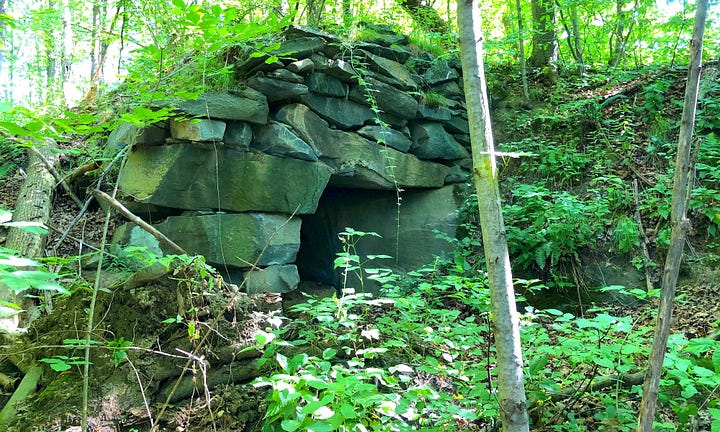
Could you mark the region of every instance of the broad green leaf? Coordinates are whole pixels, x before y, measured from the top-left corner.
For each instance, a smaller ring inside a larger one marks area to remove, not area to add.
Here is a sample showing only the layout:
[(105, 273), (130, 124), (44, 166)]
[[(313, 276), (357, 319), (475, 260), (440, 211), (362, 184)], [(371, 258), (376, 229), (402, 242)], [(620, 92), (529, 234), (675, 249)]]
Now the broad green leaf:
[(302, 424), (300, 421), (292, 419), (286, 419), (281, 422), (282, 431), (293, 432), (299, 429)]
[(614, 363), (611, 359), (603, 357), (596, 357), (592, 359), (596, 364), (602, 367), (609, 368), (614, 368), (615, 364)]
[(352, 405), (345, 403), (340, 406), (340, 412), (345, 418), (349, 419), (356, 418), (357, 416), (355, 409)]
[(48, 233), (48, 229), (43, 224), (38, 222), (19, 221), (17, 222), (7, 222), (2, 225), (12, 227), (16, 227), (33, 234), (44, 234)]
[(324, 422), (320, 421), (316, 421), (308, 426), (307, 429), (308, 432), (332, 432), (334, 428), (331, 424)]
[(328, 348), (324, 350), (322, 354), (323, 359), (328, 360), (334, 358), (337, 353), (337, 350), (333, 348)]
[(548, 357), (545, 353), (532, 359), (529, 364), (528, 373), (531, 376), (535, 375), (543, 369), (547, 365), (548, 361)]

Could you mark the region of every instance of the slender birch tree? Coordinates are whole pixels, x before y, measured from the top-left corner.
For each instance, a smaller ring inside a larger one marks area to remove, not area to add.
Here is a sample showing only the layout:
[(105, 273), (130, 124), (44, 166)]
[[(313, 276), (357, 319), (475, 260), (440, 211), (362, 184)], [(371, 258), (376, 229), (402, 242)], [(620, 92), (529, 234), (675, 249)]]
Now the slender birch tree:
[(663, 364), (670, 328), (676, 286), (683, 249), (689, 227), (689, 221), (686, 213), (691, 189), (690, 177), (694, 169), (694, 163), (691, 159), (692, 141), (696, 110), (701, 68), (703, 39), (708, 1), (698, 0), (694, 29), (690, 45), (690, 62), (688, 73), (675, 167), (671, 212), (672, 233), (669, 249), (665, 262), (659, 306), (652, 349), (650, 354), (649, 363), (643, 386), (643, 396), (639, 413), (638, 432), (652, 432), (658, 395), (659, 383), (662, 374)]
[(498, 394), (502, 432), (524, 432), (529, 430), (529, 426), (523, 377), (523, 365), (519, 329), (519, 318), (516, 308), (511, 269), (501, 206), (494, 146), (490, 118), (483, 59), (483, 38), (478, 0), (458, 0), (458, 22), (463, 76), (472, 147), (473, 167), (473, 178), (478, 198), (479, 212), (492, 306), (492, 323), (497, 354)]

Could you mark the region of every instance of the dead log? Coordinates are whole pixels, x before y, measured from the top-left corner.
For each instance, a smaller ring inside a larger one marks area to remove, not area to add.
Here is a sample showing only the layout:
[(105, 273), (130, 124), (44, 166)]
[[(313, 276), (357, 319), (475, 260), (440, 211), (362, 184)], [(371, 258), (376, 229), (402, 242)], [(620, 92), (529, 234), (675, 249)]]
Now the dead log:
[[(13, 217), (13, 222), (35, 222), (48, 225), (55, 186), (55, 179), (50, 171), (58, 162), (58, 154), (52, 151), (56, 146), (55, 141), (49, 138), (42, 143), (38, 142), (28, 149), (29, 164), (27, 170), (27, 175), (19, 193)], [(45, 256), (44, 249), (48, 233), (31, 232), (17, 227), (10, 227), (4, 247), (18, 251), (19, 256), (31, 258), (39, 258)], [(0, 300), (19, 305), (25, 310), (32, 306), (31, 302), (5, 287), (0, 287)]]
[(124, 205), (110, 196), (99, 190), (93, 190), (93, 196), (97, 199), (104, 201), (117, 210), (124, 216), (132, 222), (139, 226), (144, 230), (154, 236), (157, 240), (173, 249), (176, 252), (180, 254), (187, 254), (187, 252), (162, 233), (144, 221), (125, 207)]

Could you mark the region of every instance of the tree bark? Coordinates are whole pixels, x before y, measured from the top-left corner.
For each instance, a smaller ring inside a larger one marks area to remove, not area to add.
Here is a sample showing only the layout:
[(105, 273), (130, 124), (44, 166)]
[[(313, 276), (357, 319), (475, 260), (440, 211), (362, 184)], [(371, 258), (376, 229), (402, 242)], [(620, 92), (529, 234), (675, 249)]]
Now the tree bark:
[(447, 22), (445, 22), (436, 10), (431, 5), (419, 0), (398, 0), (398, 4), (410, 15), (414, 22), (426, 31), (442, 33), (448, 33), (450, 29)]
[(694, 163), (691, 158), (693, 130), (694, 126), (701, 68), (703, 38), (708, 0), (698, 0), (697, 9), (692, 39), (690, 43), (690, 63), (684, 101), (684, 109), (680, 127), (678, 149), (675, 166), (673, 194), (671, 208), (671, 216), (672, 230), (669, 250), (665, 263), (658, 314), (648, 368), (643, 386), (643, 396), (639, 412), (638, 432), (652, 432), (659, 386), (670, 327), (675, 291), (686, 235), (689, 228), (689, 222), (686, 215), (690, 184), (689, 179)]
[[(55, 179), (49, 171), (47, 166), (54, 166), (58, 160), (58, 154), (51, 151), (55, 146), (55, 142), (47, 138), (44, 143), (35, 144), (34, 149), (28, 149), (29, 165), (27, 171), (27, 176), (20, 190), (13, 216), (13, 222), (38, 222), (46, 225), (49, 220), (51, 207), (55, 185)], [(19, 256), (31, 258), (39, 258), (45, 255), (44, 250), (47, 234), (32, 233), (17, 227), (11, 227), (8, 232), (5, 247), (18, 251)], [(0, 300), (17, 304), (27, 311), (30, 304), (24, 298), (6, 288), (0, 287)]]
[(553, 0), (531, 0), (533, 24), (532, 52), (528, 61), (532, 67), (543, 67), (549, 65), (553, 62), (557, 61), (558, 55), (558, 44), (555, 29), (555, 6)]
[(478, 200), (483, 241), (492, 306), (492, 322), (497, 354), (498, 394), (502, 432), (529, 432), (529, 426), (523, 377), (523, 365), (519, 329), (519, 318), (516, 308), (512, 277), (500, 199), (498, 180), (483, 61), (481, 22), (477, 0), (458, 0), (458, 24), (464, 84), (473, 155), (473, 174)]
[(521, 72), (523, 91), (523, 93), (525, 100), (529, 100), (529, 89), (527, 75), (526, 59), (525, 55), (524, 46), (524, 28), (523, 24), (521, 2), (520, 0), (516, 0), (516, 5), (518, 28), (518, 47), (520, 59)]

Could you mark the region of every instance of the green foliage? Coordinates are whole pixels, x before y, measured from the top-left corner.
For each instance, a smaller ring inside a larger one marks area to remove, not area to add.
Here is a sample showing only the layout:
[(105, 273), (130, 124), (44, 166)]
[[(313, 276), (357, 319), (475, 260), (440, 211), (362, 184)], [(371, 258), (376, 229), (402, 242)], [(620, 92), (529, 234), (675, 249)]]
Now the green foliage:
[[(458, 276), (439, 278), (443, 286), (440, 294), (432, 296), (430, 292), (401, 295), (397, 289), (386, 297), (374, 299), (368, 294), (356, 294), (349, 290), (343, 296), (319, 299), (309, 298), (306, 302), (293, 307), (293, 312), (302, 314), (283, 330), (260, 334), (256, 339), (265, 353), (263, 361), (272, 363), (277, 372), (257, 380), (255, 386), (270, 388), (269, 405), (264, 430), (326, 430), (330, 431), (373, 430), (381, 431), (428, 430), (456, 425), (458, 421), (473, 421), (481, 416), (497, 416), (497, 408), (491, 391), (485, 384), (490, 368), (483, 366), (489, 349), (485, 336), (489, 330), (487, 324), (470, 316), (463, 317), (460, 312), (432, 306), (443, 299), (464, 299), (483, 308), (480, 312), (486, 314), (489, 307), (487, 291), (479, 281), (463, 280)], [(424, 376), (451, 382), (456, 391), (441, 392), (426, 384)], [(287, 341), (281, 338), (296, 332), (300, 339)], [(426, 281), (419, 286), (421, 290), (428, 290), (432, 282)]]
[[(494, 351), (488, 319), (491, 304), (483, 275), (468, 277), (463, 269), (448, 263), (411, 272), (404, 285), (389, 284), (383, 298), (346, 291), (342, 297), (313, 298), (292, 307), (293, 319), (275, 332), (259, 332), (255, 339), (264, 355), (260, 362), (271, 369), (253, 385), (268, 389), (268, 406), (263, 431), (325, 430), (330, 431), (364, 431), (455, 430), (463, 423), (491, 424), (498, 415), (497, 401), (487, 381), (494, 381)], [(633, 430), (636, 423), (634, 401), (639, 396), (639, 387), (617, 384), (595, 388), (588, 386), (614, 374), (626, 376), (643, 372), (649, 351), (652, 327), (637, 325), (630, 316), (616, 316), (598, 309), (581, 318), (555, 309), (537, 310), (530, 308), (522, 317), (521, 332), (526, 362), (526, 387), (537, 427), (547, 430)], [(679, 424), (688, 424), (690, 415), (711, 396), (720, 382), (720, 342), (705, 338), (690, 340), (674, 335), (660, 391), (660, 401), (674, 409)], [(597, 408), (591, 419), (580, 419), (573, 407), (579, 397)], [(638, 290), (609, 287), (642, 298), (659, 295)], [(572, 387), (586, 389), (575, 395), (565, 392)], [(667, 424), (659, 424), (657, 430), (669, 430)], [(556, 399), (564, 391), (568, 396)]]
[(639, 226), (632, 218), (623, 215), (616, 219), (612, 234), (616, 249), (623, 253), (630, 253), (635, 247), (639, 246), (640, 235)]
[(578, 258), (578, 253), (582, 248), (596, 245), (598, 236), (604, 227), (604, 220), (611, 213), (607, 202), (597, 197), (590, 197), (586, 200), (566, 192), (554, 192), (541, 186), (518, 183), (512, 187), (512, 200), (504, 208), (508, 245), (516, 266), (522, 270), (534, 266), (541, 270), (550, 270), (559, 264), (572, 262)]
[[(59, 275), (49, 271), (40, 263), (35, 260), (19, 256), (18, 252), (4, 247), (0, 247), (0, 284), (3, 289), (12, 291), (15, 295), (25, 293), (32, 289), (53, 292), (61, 294), (69, 294), (68, 290), (57, 282)], [(47, 232), (46, 228), (39, 223), (27, 222), (8, 222), (12, 216), (9, 211), (0, 209), (0, 226), (16, 227), (30, 232), (41, 233)], [(3, 300), (0, 304), (0, 317), (4, 318), (19, 314), (21, 310), (19, 305)]]
[(433, 107), (435, 108), (441, 106), (442, 102), (445, 98), (442, 94), (437, 92), (429, 91), (421, 93), (420, 98), (420, 102), (425, 105), (429, 107)]
[(107, 345), (112, 351), (113, 355), (113, 360), (116, 367), (119, 366), (122, 361), (128, 359), (127, 353), (127, 349), (132, 346), (132, 342), (127, 340), (123, 337), (119, 338), (108, 342)]
[(71, 369), (75, 366), (85, 365), (86, 363), (81, 357), (77, 356), (71, 356), (57, 355), (50, 358), (45, 358), (39, 359), (40, 362), (47, 363), (50, 367), (52, 369), (57, 372), (63, 372), (67, 371)]

